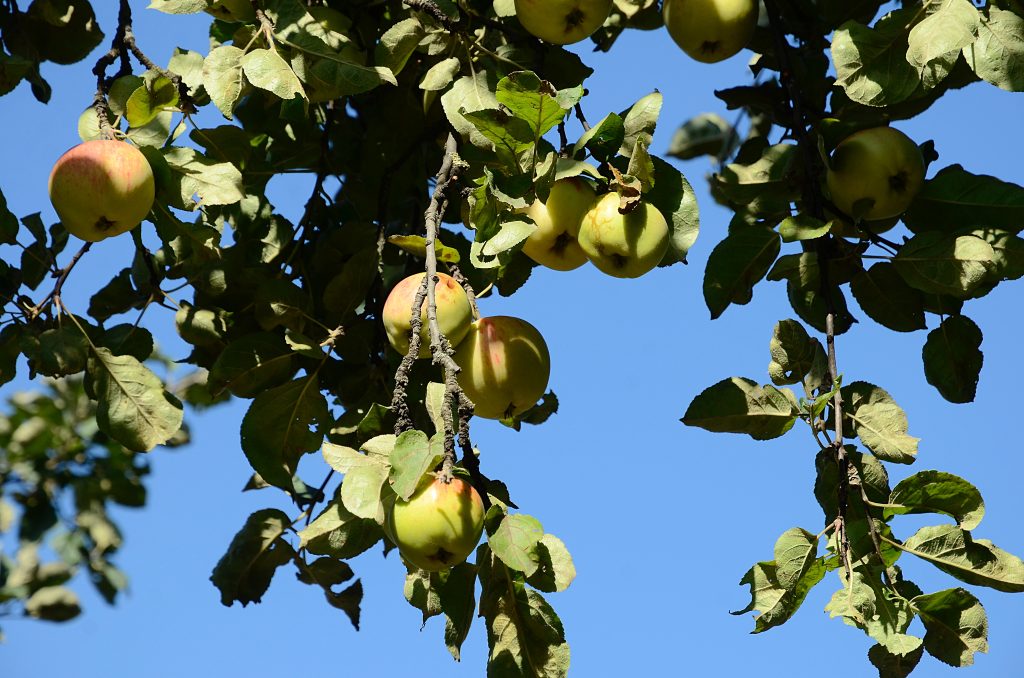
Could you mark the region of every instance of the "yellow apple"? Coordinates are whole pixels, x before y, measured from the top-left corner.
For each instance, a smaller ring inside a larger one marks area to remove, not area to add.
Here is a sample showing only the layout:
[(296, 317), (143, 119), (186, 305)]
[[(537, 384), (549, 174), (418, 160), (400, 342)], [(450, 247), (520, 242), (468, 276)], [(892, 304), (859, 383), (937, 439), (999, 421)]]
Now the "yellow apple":
[(477, 320), (454, 355), (461, 370), (458, 377), (459, 385), (475, 405), (475, 415), (491, 419), (505, 419), (521, 413), (535, 405), (546, 391), (550, 372), (550, 357), (546, 343), (538, 330), (527, 321), (507, 316), (494, 316)]
[(556, 181), (552, 187), (546, 202), (536, 201), (525, 212), (534, 220), (538, 227), (525, 242), (521, 250), (537, 263), (559, 271), (573, 270), (586, 263), (587, 258), (577, 240), (581, 220), (597, 198), (591, 183), (578, 176)]
[(856, 132), (842, 141), (833, 153), (827, 176), (827, 184), (833, 203), (846, 215), (867, 220), (882, 220), (896, 217), (905, 211), (923, 184), (925, 169), (923, 157), (917, 145), (903, 133), (891, 127), (876, 127)]
[(514, 0), (517, 17), (525, 29), (535, 36), (549, 43), (561, 45), (576, 43), (590, 36), (606, 21), (612, 8), (613, 0)]
[(580, 246), (597, 268), (608, 275), (621, 278), (637, 278), (652, 270), (662, 261), (669, 247), (669, 226), (660, 211), (648, 202), (642, 202), (626, 215), (619, 212), (620, 199), (618, 193), (612, 192), (600, 198), (582, 219), (579, 235)]
[(420, 569), (431, 571), (443, 570), (463, 562), (473, 551), (479, 542), (483, 529), (484, 507), (479, 493), (465, 480), (455, 476), (448, 484), (436, 477), (427, 476), (407, 502), (397, 498), (387, 515), (388, 530), (404, 559)]
[[(435, 292), (438, 326), (453, 347), (457, 346), (467, 334), (472, 323), (472, 309), (465, 291), (452, 277), (438, 272), (438, 281), (435, 286)], [(411, 333), (412, 306), (425, 274), (419, 273), (405, 278), (394, 287), (385, 301), (382, 315), (385, 328), (391, 346), (403, 355), (408, 352)], [(425, 296), (421, 309), (421, 343), (419, 358), (431, 357), (427, 311), (427, 300)]]
[(94, 242), (126, 232), (137, 226), (149, 213), (155, 197), (155, 181), (149, 162), (136, 147), (125, 142), (104, 139), (87, 141), (72, 148), (61, 156), (54, 165), (49, 178), (49, 196), (58, 216), (68, 232), (86, 241)]
[(731, 57), (743, 49), (751, 39), (758, 20), (759, 4), (756, 0), (665, 0), (663, 10), (665, 24), (671, 37), (691, 58), (706, 63), (715, 63)]

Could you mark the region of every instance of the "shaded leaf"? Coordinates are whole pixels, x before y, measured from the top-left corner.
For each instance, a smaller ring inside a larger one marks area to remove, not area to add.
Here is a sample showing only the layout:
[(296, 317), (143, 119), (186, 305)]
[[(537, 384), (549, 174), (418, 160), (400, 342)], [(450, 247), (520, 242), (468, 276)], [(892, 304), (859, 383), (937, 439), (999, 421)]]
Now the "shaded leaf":
[(855, 382), (841, 388), (844, 405), (844, 420), (872, 453), (883, 460), (898, 463), (913, 463), (917, 451), (917, 446), (920, 439), (907, 435), (908, 421), (905, 413), (885, 390), (866, 382)]
[(799, 416), (794, 396), (787, 390), (780, 390), (770, 385), (762, 387), (748, 379), (733, 377), (722, 381), (710, 387), (694, 398), (681, 421), (688, 426), (695, 426), (714, 432), (746, 433), (756, 440), (765, 440), (779, 437), (791, 429)]
[(276, 509), (263, 509), (250, 515), (242, 529), (234, 536), (226, 552), (214, 568), (210, 579), (220, 591), (222, 604), (229, 607), (237, 600), (244, 606), (251, 602), (259, 603), (269, 586), (276, 569), (290, 560), (292, 556), (292, 548), (280, 538), (292, 522), (287, 515)]
[(977, 598), (961, 587), (914, 597), (911, 604), (920, 617), (926, 628), (924, 646), (928, 653), (950, 666), (961, 667), (973, 664), (975, 653), (988, 651), (987, 633), (988, 622), (985, 610)]
[(887, 504), (899, 505), (903, 508), (886, 507), (885, 516), (913, 513), (943, 513), (954, 517), (962, 529), (971, 530), (976, 528), (984, 515), (984, 504), (980, 491), (966, 480), (947, 472), (931, 470), (919, 472), (902, 480), (893, 490)]
[(981, 329), (968, 317), (956, 315), (947, 318), (935, 329), (929, 333), (922, 353), (926, 378), (929, 384), (933, 385), (946, 400), (955, 403), (965, 403), (974, 401), (984, 357), (980, 347), (983, 339)]

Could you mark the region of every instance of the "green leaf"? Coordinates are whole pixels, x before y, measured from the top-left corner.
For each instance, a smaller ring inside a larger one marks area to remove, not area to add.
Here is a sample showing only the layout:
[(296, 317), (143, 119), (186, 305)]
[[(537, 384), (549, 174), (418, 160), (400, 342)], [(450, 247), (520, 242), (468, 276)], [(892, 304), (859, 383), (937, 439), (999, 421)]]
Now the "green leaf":
[(142, 86), (136, 89), (127, 100), (126, 107), (126, 116), (131, 127), (136, 128), (143, 127), (156, 119), (158, 115), (167, 109), (175, 107), (178, 103), (178, 89), (167, 77), (159, 76), (151, 79), (147, 78)]
[(923, 351), (924, 371), (928, 383), (934, 386), (946, 400), (955, 403), (974, 402), (984, 356), (980, 348), (983, 337), (980, 328), (966, 316), (950, 316), (929, 333)]
[(216, 162), (200, 154), (192, 148), (178, 147), (163, 148), (162, 154), (171, 171), (171, 177), (173, 198), (180, 198), (180, 202), (172, 206), (192, 211), (200, 205), (227, 205), (236, 203), (244, 197), (242, 176), (239, 170), (230, 163)]
[(213, 48), (205, 59), (203, 64), (202, 75), (204, 86), (211, 99), (224, 116), (231, 120), (234, 107), (241, 97), (245, 84), (241, 60), (244, 55), (244, 50), (234, 46), (223, 45)]
[(950, 666), (961, 667), (973, 664), (975, 653), (988, 651), (987, 633), (988, 622), (985, 610), (977, 598), (962, 587), (914, 597), (910, 603), (926, 627), (924, 646), (931, 655)]
[(305, 98), (305, 93), (300, 81), (286, 61), (277, 53), (276, 49), (269, 49), (257, 48), (247, 53), (239, 59), (245, 77), (255, 86), (270, 92), (283, 100), (289, 100), (299, 96)]
[(923, 644), (916, 650), (903, 655), (891, 653), (880, 644), (876, 644), (869, 649), (868, 657), (873, 666), (877, 667), (879, 674), (879, 678), (907, 678), (917, 666), (924, 652)]
[(340, 559), (349, 559), (364, 552), (378, 542), (383, 536), (380, 526), (373, 520), (359, 518), (350, 513), (338, 499), (328, 504), (322, 513), (306, 527), (297, 533), (300, 539), (300, 548), (305, 548), (312, 554), (327, 555)]
[(476, 126), (464, 117), (464, 113), (498, 108), (498, 102), (488, 83), (488, 72), (479, 69), (473, 76), (464, 76), (455, 81), (450, 90), (441, 96), (442, 107), (451, 125), (462, 135), (468, 138), (473, 145), (487, 150), (492, 147), (492, 142), (478, 130)]
[(428, 382), (424, 403), (434, 428), (435, 433), (444, 433), (444, 398), (446, 390), (445, 385), (437, 382)]
[(811, 372), (824, 356), (824, 350), (818, 340), (810, 337), (802, 325), (797, 320), (787, 319), (778, 322), (775, 326), (769, 346), (771, 358), (768, 369), (774, 384), (779, 386), (799, 383)]
[(405, 19), (394, 24), (382, 35), (375, 51), (375, 63), (390, 70), (395, 75), (399, 74), (424, 36), (424, 28), (418, 19), (413, 17)]
[[(751, 601), (745, 609), (730, 613), (738, 616), (756, 610), (754, 633), (760, 633), (785, 623), (799, 609), (811, 588), (820, 582), (827, 570), (822, 558), (808, 560), (805, 568), (798, 573), (791, 567), (787, 570), (787, 581), (789, 588), (779, 581), (777, 564), (773, 561), (759, 562), (749, 569), (739, 583), (750, 588)], [(777, 544), (789, 544), (795, 546), (797, 542), (796, 535), (793, 531), (787, 531)]]
[(930, 6), (928, 16), (913, 27), (908, 36), (909, 47), (906, 56), (907, 61), (921, 69), (934, 66), (935, 62), (970, 46), (978, 37), (980, 18), (978, 10), (967, 0), (942, 0)]
[(831, 222), (824, 222), (814, 217), (802, 213), (785, 218), (779, 225), (779, 232), (784, 242), (791, 242), (815, 239), (828, 233), (831, 228)]
[(920, 513), (942, 513), (954, 517), (963, 530), (972, 530), (976, 528), (984, 515), (984, 503), (980, 492), (966, 480), (949, 473), (933, 470), (919, 472), (901, 481), (893, 490), (887, 503), (898, 507), (888, 506), (884, 512), (886, 517), (903, 514)]
[(518, 155), (533, 145), (535, 138), (527, 122), (500, 109), (495, 108), (472, 111), (463, 109), (459, 111), (460, 115), (474, 126), (479, 134), (488, 140), (498, 154), (502, 163), (510, 167), (516, 167)]
[(791, 429), (799, 416), (795, 398), (787, 389), (780, 390), (770, 385), (762, 387), (752, 380), (736, 377), (721, 381), (710, 387), (694, 398), (681, 421), (688, 426), (695, 426), (714, 432), (746, 433), (756, 440), (766, 440), (779, 437)]
[(987, 6), (987, 16), (982, 17), (977, 40), (963, 51), (965, 59), (977, 75), (984, 80), (1004, 90), (1017, 92), (1024, 91), (1024, 18), (1014, 12), (992, 6)]
[(585, 148), (599, 161), (604, 161), (615, 155), (620, 147), (624, 145), (625, 131), (623, 119), (618, 114), (610, 113), (604, 118), (584, 133), (575, 144), (573, 150), (573, 156)]
[(0, 244), (13, 244), (16, 242), (19, 226), (17, 218), (8, 208), (6, 199), (0, 190)]
[(379, 525), (384, 523), (384, 510), (380, 497), (382, 487), (388, 476), (388, 469), (381, 465), (370, 463), (353, 467), (345, 474), (340, 493), (342, 503), (353, 515), (362, 518), (375, 520)]
[(917, 446), (920, 439), (907, 435), (908, 425), (906, 414), (885, 390), (866, 382), (858, 381), (845, 386), (841, 390), (843, 401), (844, 421), (876, 457), (885, 461), (908, 464), (913, 462), (917, 451)]
[(183, 418), (183, 409), (179, 400), (165, 390), (162, 381), (137, 359), (127, 355), (115, 355), (107, 348), (95, 347), (88, 368), (98, 402), (96, 416), (98, 427), (124, 446), (135, 451), (148, 451), (157, 445), (165, 443), (180, 429)]
[(687, 160), (706, 155), (717, 158), (725, 155), (739, 139), (731, 125), (720, 116), (713, 113), (703, 113), (685, 122), (675, 133), (670, 143), (667, 154), (678, 159)]
[(293, 553), (292, 548), (281, 537), (291, 524), (290, 518), (278, 509), (262, 509), (251, 514), (242, 528), (233, 538), (226, 552), (214, 568), (210, 580), (220, 591), (222, 605), (229, 607), (237, 600), (244, 606), (251, 602), (259, 603), (269, 586), (276, 569), (290, 560)]
[(522, 572), (528, 577), (537, 572), (539, 567), (538, 545), (544, 533), (541, 523), (531, 516), (523, 514), (512, 514), (504, 517), (495, 532), (488, 537), (488, 543), (494, 554), (511, 569)]
[(799, 198), (800, 192), (793, 168), (798, 157), (798, 146), (791, 144), (778, 144), (764, 149), (761, 155), (749, 162), (735, 162), (727, 165), (711, 179), (713, 191), (726, 197), (728, 202), (734, 206), (745, 205), (752, 214), (774, 215), (784, 208), (788, 214), (789, 203)]
[(907, 10), (892, 13), (871, 28), (854, 21), (845, 22), (835, 31), (832, 41), (831, 52), (837, 75), (836, 86), (841, 87), (849, 99), (862, 105), (875, 107), (890, 106), (910, 98), (922, 84), (919, 70), (907, 60), (907, 43), (906, 20), (912, 17)]
[(935, 567), (960, 580), (973, 585), (984, 586), (1010, 593), (1024, 592), (1024, 562), (1019, 558), (997, 547), (988, 540), (973, 540), (969, 533), (956, 526), (945, 525), (922, 528), (901, 545), (897, 544), (902, 550), (932, 563)]
[(1024, 277), (1024, 239), (1004, 229), (988, 228), (972, 229), (969, 234), (983, 239), (993, 247), (995, 256), (990, 267), (990, 282), (1005, 280), (1015, 280)]
[(254, 398), (264, 391), (282, 384), (290, 379), (295, 371), (294, 353), (278, 334), (266, 332), (257, 332), (231, 342), (227, 345), (210, 368), (208, 384), (214, 394), (220, 394), (226, 389), (237, 397)]
[(469, 632), (476, 610), (475, 588), (477, 573), (477, 568), (471, 564), (463, 562), (450, 569), (447, 577), (441, 585), (439, 595), (441, 608), (446, 616), (445, 643), (453, 657), (458, 662), (461, 658), (461, 647)]
[(486, 546), (482, 546), (478, 552), (479, 574), (482, 590), (479, 609), (486, 622), (489, 651), (487, 675), (495, 678), (505, 676), (529, 676), (539, 678), (567, 678), (570, 652), (560, 619), (540, 594), (526, 588), (515, 574), (491, 556)]
[(970, 235), (956, 235), (930, 231), (917, 234), (904, 245), (893, 261), (894, 266), (908, 284), (926, 293), (943, 294), (962, 299), (968, 298), (986, 279), (995, 256), (993, 248), (983, 239)]
[(68, 621), (78, 616), (81, 612), (78, 596), (71, 590), (62, 586), (46, 586), (35, 591), (25, 602), (25, 611), (28, 616), (38, 619), (59, 622)]
[(419, 84), (419, 88), (428, 91), (441, 91), (447, 88), (454, 78), (461, 71), (461, 63), (458, 58), (450, 57), (433, 65), (423, 76)]
[(924, 299), (921, 292), (909, 286), (900, 275), (895, 267), (890, 262), (878, 262), (869, 269), (858, 272), (851, 281), (850, 288), (858, 303), (868, 316), (886, 328), (901, 332), (908, 332), (926, 328), (924, 313)]
[(244, 417), (241, 428), (241, 440), (242, 448), (252, 468), (269, 483), (286, 490), (292, 488), (292, 478), (302, 455), (319, 449), (323, 440), (323, 430), (330, 420), (326, 400), (320, 392), (318, 378), (314, 375), (297, 379), (278, 387), (263, 391), (253, 400)]
[(325, 307), (341, 319), (346, 319), (365, 303), (369, 289), (377, 278), (379, 257), (375, 244), (359, 251), (347, 260), (339, 273), (330, 280), (324, 291), (323, 299)]
[(422, 620), (424, 625), (429, 618), (442, 614), (439, 590), (447, 574), (446, 572), (431, 572), (414, 568), (407, 573), (404, 588), (404, 595), (409, 604), (422, 612)]
[(210, 4), (208, 0), (152, 0), (147, 8), (170, 14), (189, 14), (201, 12)]
[(27, 359), (31, 371), (51, 377), (62, 377), (80, 372), (86, 368), (87, 364), (89, 345), (86, 339), (76, 326), (70, 323), (62, 327), (46, 330), (37, 336), (26, 334), (21, 343), (21, 348)]
[(731, 303), (743, 305), (752, 299), (754, 286), (764, 277), (778, 256), (781, 246), (779, 235), (772, 229), (757, 227), (739, 229), (730, 234), (718, 244), (710, 254), (705, 272), (703, 287), (704, 297), (713, 319), (718, 318)]
[(567, 113), (582, 97), (582, 87), (578, 87), (570, 92), (558, 93), (549, 82), (541, 80), (535, 73), (528, 71), (516, 71), (498, 81), (496, 92), (496, 99), (517, 117), (527, 123), (532, 133), (533, 140), (537, 141), (564, 119)]
[(632, 155), (638, 139), (642, 139), (646, 148), (651, 144), (663, 103), (663, 95), (656, 91), (641, 98), (627, 111), (620, 113), (623, 121), (624, 136), (619, 149), (620, 154), (628, 157)]
[[(398, 247), (404, 251), (424, 259), (426, 255), (425, 237), (416, 235), (392, 235), (387, 238), (388, 242)], [(444, 245), (439, 238), (435, 240), (435, 251), (438, 261), (449, 263), (459, 263), (460, 257), (458, 250)]]
[(559, 592), (568, 588), (576, 576), (576, 570), (570, 554), (562, 541), (553, 535), (545, 533), (536, 545), (536, 551), (538, 559), (538, 569), (526, 579), (527, 583), (543, 592)]
[(651, 157), (654, 169), (654, 187), (644, 195), (644, 199), (657, 208), (668, 221), (670, 229), (670, 251), (679, 261), (686, 262), (687, 254), (697, 239), (700, 228), (699, 210), (695, 192), (683, 174), (671, 165), (658, 157)]
[(849, 581), (843, 574), (845, 586), (834, 594), (825, 608), (832, 618), (841, 617), (845, 623), (860, 628), (892, 654), (903, 655), (916, 651), (921, 645), (922, 639), (905, 634), (914, 616), (909, 602), (887, 587), (875, 575), (856, 570)]
[(955, 231), (967, 224), (981, 224), (993, 228), (1003, 228), (1015, 233), (1024, 229), (1024, 187), (989, 176), (972, 174), (957, 164), (942, 168), (932, 179), (926, 182), (902, 218), (911, 230), (918, 233), (931, 230)]
[(408, 430), (401, 433), (398, 437), (390, 457), (391, 466), (389, 479), (395, 494), (403, 500), (409, 500), (426, 473), (435, 467), (443, 457), (443, 435), (428, 439), (425, 433), (415, 430)]

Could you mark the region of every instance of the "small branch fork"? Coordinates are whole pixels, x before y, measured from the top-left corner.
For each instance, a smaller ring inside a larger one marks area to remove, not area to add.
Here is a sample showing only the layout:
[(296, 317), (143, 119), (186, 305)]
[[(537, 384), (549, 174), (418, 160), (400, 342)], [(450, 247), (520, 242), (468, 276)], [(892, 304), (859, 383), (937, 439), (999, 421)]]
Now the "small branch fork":
[[(110, 50), (98, 59), (92, 70), (97, 79), (97, 90), (94, 96), (93, 107), (98, 117), (99, 127), (104, 138), (115, 139), (115, 133), (109, 122), (109, 110), (107, 98), (111, 84), (119, 77), (131, 74), (130, 55), (134, 55), (141, 65), (148, 69), (153, 70), (169, 80), (178, 91), (180, 110), (187, 115), (195, 113), (196, 108), (189, 93), (189, 87), (179, 75), (159, 67), (138, 47), (133, 31), (131, 10), (129, 0), (120, 0), (118, 19), (118, 28), (112, 41)], [(117, 61), (120, 61), (120, 68), (113, 77), (108, 78), (105, 71)]]
[[(463, 453), (462, 462), (471, 475), (472, 483), (480, 495), (485, 507), (489, 506), (486, 484), (473, 449), (469, 433), (469, 422), (474, 410), (474, 405), (461, 389), (457, 379), (460, 369), (453, 357), (453, 348), (438, 324), (435, 288), (437, 281), (438, 266), (435, 243), (442, 218), (448, 204), (447, 191), (458, 182), (458, 174), (466, 167), (458, 155), (457, 141), (453, 133), (449, 133), (445, 146), (445, 154), (436, 178), (435, 187), (425, 214), (425, 275), (410, 310), (410, 346), (395, 375), (395, 388), (392, 406), (396, 413), (395, 435), (413, 427), (409, 412), (407, 391), (410, 371), (419, 354), (421, 343), (421, 310), (425, 301), (427, 305), (427, 324), (433, 363), (443, 368), (445, 390), (443, 403), (444, 457), (439, 478), (450, 483), (456, 460), (456, 434)], [(454, 277), (466, 290), (476, 315), (478, 314), (472, 288), (457, 268), (452, 268)], [(458, 423), (454, 422), (453, 409), (458, 412)]]
[[(790, 129), (803, 157), (805, 173), (803, 199), (812, 216), (824, 220), (824, 200), (821, 189), (824, 171), (815, 140), (807, 133), (811, 121), (805, 112), (798, 84), (794, 79), (791, 61), (793, 47), (788, 43), (782, 17), (776, 0), (764, 0), (780, 66), (780, 77), (788, 95), (787, 108), (791, 116)], [(867, 496), (857, 468), (850, 463), (844, 446), (843, 405), (841, 393), (837, 390), (832, 403), (834, 416), (834, 438), (831, 443), (839, 469), (838, 502), (838, 515), (835, 524), (840, 553), (848, 575), (852, 575), (851, 550), (846, 524), (850, 486), (857, 485), (867, 508)], [(831, 381), (830, 388), (837, 382), (839, 376), (835, 343), (835, 313), (829, 278), (829, 265), (832, 241), (829, 235), (815, 241), (822, 294), (826, 309), (826, 337), (828, 368)], [(866, 512), (869, 531), (887, 584), (892, 587), (881, 552), (879, 539), (871, 514)]]

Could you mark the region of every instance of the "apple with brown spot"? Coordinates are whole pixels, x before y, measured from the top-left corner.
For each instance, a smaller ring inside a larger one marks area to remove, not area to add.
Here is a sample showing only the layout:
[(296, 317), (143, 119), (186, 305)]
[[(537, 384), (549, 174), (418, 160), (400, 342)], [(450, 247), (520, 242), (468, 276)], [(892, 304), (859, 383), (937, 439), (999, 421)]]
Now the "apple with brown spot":
[(404, 559), (414, 566), (427, 571), (444, 570), (465, 561), (479, 542), (483, 527), (484, 509), (480, 494), (463, 478), (455, 477), (447, 483), (431, 474), (425, 477), (407, 502), (398, 497), (387, 514), (388, 531)]

